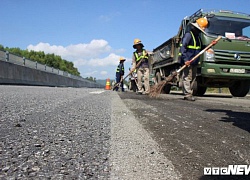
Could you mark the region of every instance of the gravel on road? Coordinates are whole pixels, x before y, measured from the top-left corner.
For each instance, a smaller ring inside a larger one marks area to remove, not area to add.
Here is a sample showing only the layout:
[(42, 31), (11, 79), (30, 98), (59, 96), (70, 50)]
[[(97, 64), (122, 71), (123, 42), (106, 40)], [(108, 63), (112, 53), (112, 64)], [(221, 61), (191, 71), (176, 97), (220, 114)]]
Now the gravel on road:
[(116, 92), (97, 89), (74, 88), (37, 87), (29, 86), (0, 86), (0, 179), (113, 179), (180, 179), (180, 174), (175, 169), (172, 164), (159, 150), (159, 146), (151, 137), (150, 133), (144, 130), (133, 114), (125, 105)]
[(0, 121), (1, 125), (0, 138), (0, 179), (83, 179), (107, 179), (109, 176), (109, 163), (108, 159), (110, 143), (110, 101), (107, 96), (103, 96), (99, 94), (90, 94), (91, 89), (61, 88), (42, 87), (2, 86), (0, 88)]

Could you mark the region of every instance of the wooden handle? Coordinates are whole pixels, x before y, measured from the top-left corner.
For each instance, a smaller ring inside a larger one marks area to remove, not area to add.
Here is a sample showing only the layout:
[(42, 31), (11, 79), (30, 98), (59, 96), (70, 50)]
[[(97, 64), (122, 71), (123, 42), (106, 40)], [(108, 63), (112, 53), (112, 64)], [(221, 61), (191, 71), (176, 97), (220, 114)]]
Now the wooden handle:
[[(192, 62), (205, 52), (207, 50), (213, 46), (215, 44), (211, 43), (207, 46), (195, 56), (190, 60), (190, 64)], [(183, 65), (178, 71), (177, 69), (177, 73), (178, 73), (184, 69), (185, 67), (186, 69), (186, 65)], [(219, 37), (214, 40), (214, 41), (218, 42), (222, 37), (223, 36), (217, 36)]]
[(142, 61), (142, 58), (137, 64), (134, 70), (133, 68), (129, 73), (130, 74), (127, 74), (123, 79), (122, 78), (120, 82), (115, 84), (113, 88), (114, 91), (114, 88), (118, 86), (131, 74), (135, 69), (139, 67)]

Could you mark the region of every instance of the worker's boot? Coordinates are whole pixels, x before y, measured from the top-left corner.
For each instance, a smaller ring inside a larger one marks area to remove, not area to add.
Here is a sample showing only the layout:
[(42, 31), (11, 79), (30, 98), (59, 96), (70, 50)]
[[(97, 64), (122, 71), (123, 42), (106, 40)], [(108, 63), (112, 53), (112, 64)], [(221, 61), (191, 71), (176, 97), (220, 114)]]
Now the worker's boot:
[(143, 90), (138, 90), (136, 93), (136, 94), (141, 95), (143, 92)]
[(195, 98), (191, 95), (186, 95), (184, 98), (184, 100), (195, 101)]

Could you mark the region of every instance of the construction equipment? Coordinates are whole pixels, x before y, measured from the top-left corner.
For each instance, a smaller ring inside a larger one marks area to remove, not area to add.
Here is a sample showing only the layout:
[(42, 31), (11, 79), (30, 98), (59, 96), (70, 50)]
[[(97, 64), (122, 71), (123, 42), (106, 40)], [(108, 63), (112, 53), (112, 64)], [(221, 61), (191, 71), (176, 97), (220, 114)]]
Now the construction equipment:
[[(170, 75), (181, 67), (180, 57), (179, 55), (181, 44), (181, 40), (187, 31), (188, 33), (192, 27), (196, 25), (202, 29), (203, 26), (207, 28), (200, 35), (201, 44), (207, 46), (211, 41), (219, 36), (223, 36), (217, 45), (212, 47), (200, 56), (199, 63), (197, 67), (197, 72), (194, 84), (193, 91), (194, 96), (200, 96), (204, 95), (208, 87), (217, 88), (229, 88), (232, 96), (239, 97), (245, 97), (249, 91), (250, 83), (250, 37), (250, 15), (242, 13), (230, 11), (216, 10), (208, 11), (201, 9), (190, 16), (185, 17), (182, 21), (179, 29), (176, 35), (170, 38), (160, 45), (153, 49), (152, 59), (153, 59), (151, 66), (152, 70), (150, 73), (154, 75), (157, 83), (161, 83), (161, 81), (166, 79)], [(178, 75), (172, 79), (171, 83), (166, 83), (162, 90), (163, 93), (169, 94), (173, 86), (178, 88), (181, 87), (180, 77)]]
[[(171, 82), (173, 78), (185, 68), (187, 67), (187, 65), (183, 65), (181, 68), (176, 71), (174, 71), (167, 77), (166, 78), (166, 79), (157, 84), (152, 87), (151, 87), (149, 95), (151, 97), (157, 97), (161, 92), (163, 88), (167, 83)], [(191, 63), (200, 56), (206, 51), (218, 42), (222, 37), (220, 35), (218, 38), (213, 41), (206, 47), (194, 57), (189, 61)]]

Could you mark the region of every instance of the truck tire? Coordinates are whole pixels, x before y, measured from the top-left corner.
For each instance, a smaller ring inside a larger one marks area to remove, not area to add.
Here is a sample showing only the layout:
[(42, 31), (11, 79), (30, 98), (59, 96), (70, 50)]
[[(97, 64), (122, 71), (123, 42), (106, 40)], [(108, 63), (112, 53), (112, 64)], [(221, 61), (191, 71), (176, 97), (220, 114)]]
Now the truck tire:
[(229, 87), (229, 90), (232, 95), (232, 96), (237, 97), (245, 97), (249, 91), (250, 83), (250, 81), (248, 80), (238, 80), (240, 81), (236, 81), (233, 85)]
[(168, 94), (170, 93), (171, 89), (171, 85), (170, 84), (166, 84), (163, 89), (163, 93)]
[(199, 86), (198, 85), (196, 91), (193, 92), (193, 95), (199, 96), (203, 96), (205, 93), (207, 89), (207, 87)]
[(205, 93), (207, 89), (207, 87), (201, 86), (200, 86), (198, 82), (199, 80), (199, 78), (196, 78), (196, 81), (195, 79), (192, 85), (193, 93), (193, 95), (198, 96), (203, 96)]
[[(162, 92), (166, 94), (169, 94), (171, 90), (172, 85), (170, 84), (166, 84), (163, 88)], [(171, 68), (167, 68), (166, 70), (165, 68), (165, 76), (168, 77), (171, 73)]]

